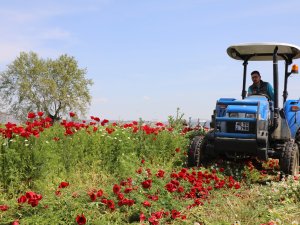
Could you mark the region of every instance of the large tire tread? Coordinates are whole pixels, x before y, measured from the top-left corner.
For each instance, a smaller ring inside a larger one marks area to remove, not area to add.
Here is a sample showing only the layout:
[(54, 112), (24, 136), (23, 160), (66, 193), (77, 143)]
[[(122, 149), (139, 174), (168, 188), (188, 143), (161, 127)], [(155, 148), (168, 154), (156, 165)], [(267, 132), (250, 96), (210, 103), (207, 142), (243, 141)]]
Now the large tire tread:
[(288, 141), (283, 148), (281, 157), (280, 162), (280, 167), (282, 172), (287, 175), (295, 175), (299, 174), (299, 151), (298, 144), (293, 141)]
[(206, 142), (205, 136), (195, 136), (192, 140), (189, 148), (188, 157), (188, 167), (199, 166), (203, 161), (204, 157), (203, 152), (204, 154), (204, 150), (207, 140)]

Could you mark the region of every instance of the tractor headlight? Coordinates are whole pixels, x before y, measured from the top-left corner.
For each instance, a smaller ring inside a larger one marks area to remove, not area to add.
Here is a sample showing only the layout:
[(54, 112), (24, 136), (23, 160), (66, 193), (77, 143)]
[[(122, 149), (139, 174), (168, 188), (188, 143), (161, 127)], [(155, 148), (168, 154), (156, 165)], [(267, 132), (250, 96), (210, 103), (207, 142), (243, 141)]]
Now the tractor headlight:
[(239, 117), (239, 113), (233, 112), (231, 113), (229, 113), (229, 117), (238, 118)]
[(256, 114), (252, 113), (247, 113), (245, 116), (245, 118), (256, 118)]

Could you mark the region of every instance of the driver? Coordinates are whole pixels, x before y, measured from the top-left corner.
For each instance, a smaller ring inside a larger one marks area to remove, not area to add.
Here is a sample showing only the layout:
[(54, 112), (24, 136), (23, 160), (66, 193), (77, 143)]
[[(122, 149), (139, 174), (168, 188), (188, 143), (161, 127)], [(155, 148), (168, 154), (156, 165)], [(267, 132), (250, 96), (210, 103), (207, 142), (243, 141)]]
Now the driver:
[(270, 100), (274, 101), (274, 91), (272, 85), (267, 82), (262, 81), (261, 78), (259, 71), (253, 71), (251, 74), (251, 76), (253, 83), (248, 89), (248, 96), (253, 95), (258, 95), (263, 94), (268, 96)]

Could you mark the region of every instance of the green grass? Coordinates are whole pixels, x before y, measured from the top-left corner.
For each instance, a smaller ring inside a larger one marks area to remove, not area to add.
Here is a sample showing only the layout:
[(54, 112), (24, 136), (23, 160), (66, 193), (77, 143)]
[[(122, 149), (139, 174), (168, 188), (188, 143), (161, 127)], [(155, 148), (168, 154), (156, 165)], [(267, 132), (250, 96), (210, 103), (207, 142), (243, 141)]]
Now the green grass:
[[(264, 168), (265, 173), (253, 167), (247, 162), (237, 162), (221, 161), (213, 162), (205, 167), (182, 170), (185, 166), (187, 149), (192, 132), (182, 134), (182, 127), (176, 126), (172, 129), (156, 127), (148, 134), (141, 129), (134, 133), (132, 127), (114, 126), (108, 125), (115, 130), (110, 135), (106, 130), (106, 126), (97, 126), (97, 131), (93, 132), (93, 125), (78, 130), (72, 135), (64, 135), (65, 129), (62, 125), (56, 125), (40, 133), (40, 138), (32, 137), (26, 139), (16, 135), (11, 139), (1, 139), (0, 172), (1, 183), (0, 204), (9, 206), (8, 210), (0, 212), (0, 224), (9, 224), (16, 219), (22, 224), (76, 224), (76, 217), (83, 213), (87, 220), (86, 224), (140, 224), (139, 217), (142, 211), (146, 217), (144, 224), (151, 224), (148, 220), (153, 213), (164, 212), (163, 217), (158, 219), (159, 224), (235, 224), (268, 224), (272, 221), (277, 224), (291, 224), (296, 221), (300, 223), (300, 182), (292, 177), (278, 182), (278, 168)], [(120, 188), (126, 198), (136, 201), (133, 205), (118, 206), (118, 197), (113, 191), (113, 186), (132, 179), (131, 185)], [(20, 205), (16, 200), (28, 191), (33, 191), (44, 196), (35, 208), (26, 203)], [(199, 180), (204, 191), (209, 190), (207, 195), (198, 190), (196, 198), (188, 198), (184, 195), (190, 192), (196, 184), (189, 180), (201, 174), (207, 174)], [(88, 193), (95, 192), (100, 189), (104, 191), (104, 195), (93, 202)], [(179, 184), (174, 192), (167, 191), (166, 185), (175, 179)], [(113, 211), (103, 202), (103, 199), (113, 200), (116, 205)], [(142, 182), (148, 179), (152, 180), (151, 188), (142, 188)], [(222, 188), (215, 188), (216, 180), (223, 180), (227, 184)], [(180, 216), (174, 219), (170, 215), (172, 210), (180, 211)], [(70, 185), (65, 188), (57, 188), (62, 181), (67, 181)], [(164, 178), (157, 177), (156, 173), (162, 169), (165, 173)], [(170, 178), (171, 173), (181, 174), (183, 178)], [(229, 187), (230, 178), (233, 184), (240, 184), (240, 188)], [(125, 187), (130, 187), (135, 189), (129, 193), (124, 193)], [(157, 201), (148, 199), (148, 195), (160, 197)], [(143, 201), (149, 201), (152, 207), (143, 207)], [(199, 206), (189, 207), (196, 201), (202, 201)], [(179, 185), (183, 188), (183, 192), (177, 192)], [(60, 191), (60, 195), (56, 195), (56, 191)], [(59, 137), (59, 141), (52, 140)], [(142, 128), (141, 123), (137, 127)]]

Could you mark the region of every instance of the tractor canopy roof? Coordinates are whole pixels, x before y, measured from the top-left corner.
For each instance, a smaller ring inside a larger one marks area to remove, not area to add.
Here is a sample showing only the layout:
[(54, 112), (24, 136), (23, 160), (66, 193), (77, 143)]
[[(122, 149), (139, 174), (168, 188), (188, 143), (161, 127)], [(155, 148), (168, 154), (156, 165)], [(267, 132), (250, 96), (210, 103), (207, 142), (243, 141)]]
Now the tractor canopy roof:
[(273, 59), (273, 53), (275, 48), (278, 47), (278, 60), (280, 60), (291, 59), (289, 60), (300, 58), (300, 47), (298, 46), (285, 43), (268, 42), (264, 42), (262, 43), (248, 43), (233, 45), (227, 48), (227, 52), (230, 57), (234, 59), (240, 60), (244, 60), (246, 59), (249, 61), (272, 61)]

